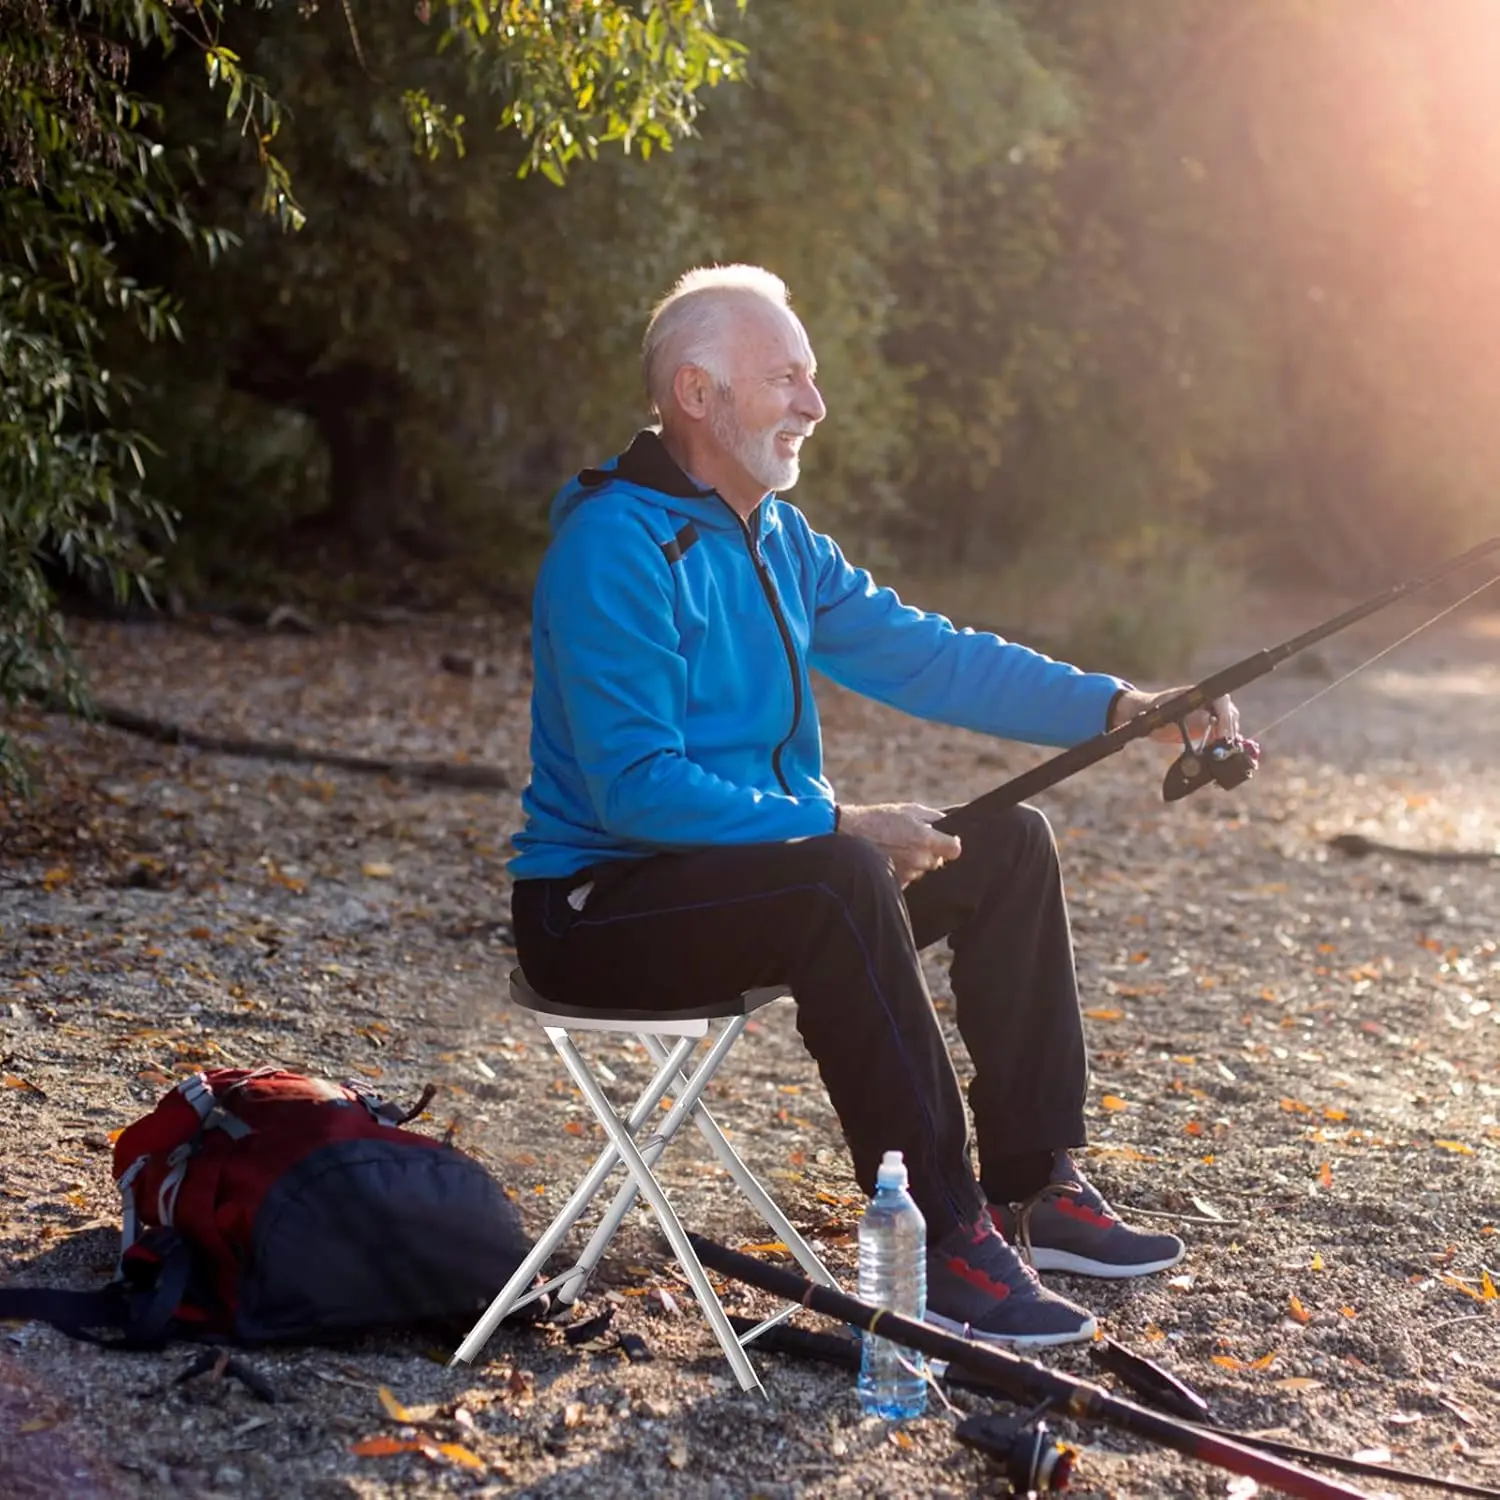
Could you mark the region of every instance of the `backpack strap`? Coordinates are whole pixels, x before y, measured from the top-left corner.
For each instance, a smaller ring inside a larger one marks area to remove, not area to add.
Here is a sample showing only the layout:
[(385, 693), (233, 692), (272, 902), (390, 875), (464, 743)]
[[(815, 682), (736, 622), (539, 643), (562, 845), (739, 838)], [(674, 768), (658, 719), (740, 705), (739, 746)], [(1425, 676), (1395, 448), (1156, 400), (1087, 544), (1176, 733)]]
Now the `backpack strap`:
[(352, 1080), (345, 1080), (344, 1085), (357, 1099), (377, 1123), (397, 1127), (403, 1126), (419, 1116), (437, 1093), (437, 1087), (430, 1083), (426, 1085), (416, 1103), (404, 1110), (400, 1105), (385, 1099), (362, 1083)]
[(188, 1288), (192, 1266), (189, 1248), (175, 1234), (158, 1240), (159, 1255), (150, 1256), (150, 1279), (129, 1271), (103, 1288), (87, 1291), (34, 1287), (0, 1288), (0, 1318), (44, 1321), (68, 1336), (84, 1341), (134, 1349), (158, 1348), (173, 1334), (173, 1317)]
[[(169, 1227), (173, 1224), (177, 1200), (190, 1161), (208, 1130), (221, 1129), (233, 1139), (241, 1139), (251, 1133), (251, 1127), (216, 1097), (203, 1072), (199, 1071), (185, 1079), (177, 1087), (177, 1092), (199, 1117), (199, 1127), (191, 1139), (176, 1146), (167, 1157), (168, 1170), (158, 1190), (157, 1207), (158, 1222)], [(135, 1198), (134, 1183), (149, 1161), (149, 1154), (135, 1159), (117, 1181), (122, 1200), (122, 1237), (121, 1262), (140, 1236), (140, 1217)]]
[[(194, 1110), (200, 1121), (199, 1135), (210, 1129), (223, 1129), (234, 1139), (241, 1139), (251, 1133), (251, 1127), (228, 1107), (209, 1085), (205, 1073), (200, 1070), (182, 1081), (177, 1088), (178, 1093)], [(262, 1069), (249, 1077), (257, 1076), (272, 1070)], [(198, 1137), (191, 1143), (196, 1150)]]
[(122, 1230), (121, 1263), (125, 1254), (140, 1236), (140, 1220), (135, 1200), (134, 1183), (149, 1161), (149, 1155), (143, 1155), (136, 1158), (117, 1182), (122, 1201)]

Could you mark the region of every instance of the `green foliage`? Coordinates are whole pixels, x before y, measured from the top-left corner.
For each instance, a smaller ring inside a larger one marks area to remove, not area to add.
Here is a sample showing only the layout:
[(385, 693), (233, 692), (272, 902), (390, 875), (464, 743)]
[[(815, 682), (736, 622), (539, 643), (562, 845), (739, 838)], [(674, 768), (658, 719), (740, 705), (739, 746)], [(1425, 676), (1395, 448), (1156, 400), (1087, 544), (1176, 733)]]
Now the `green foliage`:
[(126, 88), (127, 49), (161, 34), (162, 8), (145, 3), (119, 14), (120, 34), (111, 41), (79, 31), (42, 0), (4, 0), (0, 62), (0, 153), (12, 166), (0, 194), (0, 642), (0, 702), (11, 703), (27, 694), (59, 692), (76, 702), (81, 688), (42, 570), (47, 559), (100, 578), (120, 597), (145, 579), (148, 562), (135, 540), (142, 525), (163, 526), (164, 516), (141, 490), (144, 466), (139, 439), (115, 422), (124, 395), (99, 357), (105, 317), (123, 320), (148, 341), (177, 328), (169, 299), (121, 271), (111, 241), (142, 224), (194, 235), (151, 131), (157, 112)]
[[(150, 373), (180, 446), (183, 420), (216, 384), (305, 415), (332, 456), (325, 499), (304, 495), (290, 546), (340, 533), (376, 550), (415, 536), (515, 575), (525, 570), (548, 495), (562, 474), (619, 445), (644, 412), (636, 364), (640, 333), (653, 301), (686, 265), (709, 260), (760, 259), (785, 274), (813, 333), (835, 416), (812, 449), (807, 486), (823, 519), (858, 523), (866, 533), (896, 510), (918, 466), (910, 366), (889, 356), (898, 300), (890, 272), (911, 244), (937, 244), (944, 170), (980, 163), (996, 140), (1023, 139), (1068, 117), (1066, 101), (1033, 60), (1006, 9), (984, 0), (967, 3), (759, 0), (739, 18), (732, 57), (746, 56), (746, 86), (716, 93), (695, 134), (664, 160), (635, 155), (571, 174), (564, 194), (518, 172), (529, 160), (515, 136), (463, 129), (464, 152), (415, 161), (375, 79), (472, 102), (473, 75), (452, 50), (434, 57), (419, 24), (398, 14), (361, 25), (361, 56), (344, 47), (334, 16), (309, 25), (262, 26), (236, 46), (299, 111), (283, 148), (310, 221), (297, 237), (277, 236), (238, 207), (247, 193), (222, 145), (214, 159), (205, 121), (188, 137), (212, 164), (213, 216), (241, 235), (232, 299), (196, 264), (175, 264), (169, 283), (191, 310), (214, 308), (216, 339), (198, 360)], [(155, 470), (187, 521), (182, 562), (202, 558), (237, 510), (238, 443), (192, 444), (201, 461), (192, 471)], [(172, 119), (184, 122), (194, 94), (167, 79)], [(687, 76), (712, 78), (714, 55), (705, 52)]]
[(163, 504), (182, 516), (168, 580), (194, 594), (235, 593), (248, 571), (355, 554), (368, 569), (443, 556), (508, 587), (523, 579), (539, 544), (546, 499), (564, 473), (619, 446), (644, 413), (636, 365), (640, 332), (654, 299), (689, 264), (759, 260), (784, 274), (816, 344), (831, 417), (810, 447), (800, 500), (861, 553), (928, 574), (955, 565), (996, 578), (1018, 603), (990, 611), (1024, 634), (1029, 581), (1057, 575), (1050, 597), (1111, 602), (1074, 610), (1077, 649), (1146, 663), (1188, 640), (1200, 548), (1353, 585), (1500, 524), (1500, 377), (1494, 372), (1500, 277), (1487, 226), (1500, 215), (1500, 116), (1490, 100), (1500, 47), (1492, 0), (1446, 0), (1440, 11), (1397, 0), (1118, 0), (1095, 6), (1040, 0), (757, 0), (713, 13), (705, 0), (416, 0), (402, 4), (0, 0), (0, 142), (22, 168), (3, 184), (0, 462), (7, 570), (4, 695), (59, 676), (62, 648), (37, 562), (62, 554), (121, 583), (167, 535)]
[[(290, 468), (306, 469), (308, 419), (334, 405), (326, 389), (244, 421), (245, 399), (230, 377), (237, 348), (253, 356), (271, 339), (295, 349), (304, 331), (277, 278), (227, 278), (216, 267), (242, 239), (252, 251), (306, 225), (297, 168), (328, 159), (336, 170), (308, 177), (336, 220), (347, 182), (397, 184), (416, 202), (441, 191), (440, 172), (465, 148), (464, 120), (450, 99), (468, 97), (492, 132), (479, 155), (509, 176), (535, 168), (559, 182), (569, 164), (613, 142), (644, 157), (690, 127), (702, 88), (739, 76), (741, 50), (715, 32), (706, 0), (611, 0), (559, 7), (546, 0), (478, 0), (399, 13), (384, 5), (273, 5), (270, 0), (0, 0), (0, 152), (9, 167), (0, 191), (0, 702), (54, 693), (81, 707), (84, 688), (55, 611), (48, 567), (125, 596), (146, 586), (172, 525), (160, 484), (144, 489), (149, 440), (120, 423), (132, 389), (142, 395), (136, 414), (173, 442), (165, 476), (202, 477), (203, 437), (215, 432), (213, 468), (238, 474), (238, 515), (296, 516), (299, 496)], [(317, 245), (309, 251), (311, 295), (328, 322), (327, 336), (303, 341), (311, 359), (342, 362), (362, 400), (347, 403), (344, 453), (355, 452), (390, 416), (368, 393), (398, 389), (405, 372), (359, 363), (378, 333), (356, 326), (380, 301)], [(289, 141), (281, 101), (327, 125), (328, 139)], [(450, 379), (450, 350), (410, 360), (430, 390)], [(180, 340), (183, 294), (192, 300), (188, 350), (168, 356), (152, 346), (165, 335)], [(351, 245), (352, 264), (391, 238), (371, 216), (368, 241)], [(287, 357), (278, 347), (263, 378), (284, 389)], [(425, 185), (420, 176), (445, 142), (453, 148)], [(442, 232), (445, 216), (417, 210), (426, 232)], [(408, 264), (423, 252), (406, 241), (393, 257)], [(15, 764), (0, 734), (0, 775)], [(278, 72), (268, 88), (261, 57)], [(325, 372), (302, 370), (304, 388)]]

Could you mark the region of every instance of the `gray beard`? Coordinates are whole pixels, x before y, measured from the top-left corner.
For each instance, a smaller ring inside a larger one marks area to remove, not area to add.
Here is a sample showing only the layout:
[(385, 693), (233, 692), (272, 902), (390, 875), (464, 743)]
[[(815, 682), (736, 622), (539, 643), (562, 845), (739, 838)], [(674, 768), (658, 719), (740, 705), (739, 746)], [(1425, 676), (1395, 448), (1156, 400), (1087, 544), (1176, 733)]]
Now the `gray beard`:
[(785, 491), (793, 487), (800, 477), (799, 456), (782, 457), (775, 449), (777, 428), (758, 434), (751, 433), (741, 424), (732, 404), (732, 396), (721, 394), (713, 406), (710, 419), (712, 435), (755, 481), (769, 491)]

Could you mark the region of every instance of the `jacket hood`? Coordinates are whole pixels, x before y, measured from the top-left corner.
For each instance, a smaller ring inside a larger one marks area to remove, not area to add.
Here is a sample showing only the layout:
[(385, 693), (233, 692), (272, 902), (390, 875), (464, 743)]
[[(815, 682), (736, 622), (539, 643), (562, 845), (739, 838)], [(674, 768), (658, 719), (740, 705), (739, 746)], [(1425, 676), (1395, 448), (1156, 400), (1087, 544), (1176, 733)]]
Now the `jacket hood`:
[[(549, 519), (554, 536), (585, 502), (616, 494), (623, 488), (663, 502), (666, 508), (711, 529), (738, 530), (739, 516), (715, 490), (699, 487), (679, 466), (668, 451), (657, 429), (641, 429), (626, 450), (597, 467), (583, 470), (564, 485), (552, 502)], [(751, 530), (762, 534), (773, 518), (777, 499), (773, 493), (762, 502), (752, 517)]]

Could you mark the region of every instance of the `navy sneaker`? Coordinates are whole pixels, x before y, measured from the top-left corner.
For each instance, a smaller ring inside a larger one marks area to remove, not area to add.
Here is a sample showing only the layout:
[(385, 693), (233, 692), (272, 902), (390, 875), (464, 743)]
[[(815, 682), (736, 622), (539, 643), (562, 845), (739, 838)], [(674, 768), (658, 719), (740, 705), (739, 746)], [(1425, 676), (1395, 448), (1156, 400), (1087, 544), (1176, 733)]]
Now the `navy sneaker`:
[(989, 1204), (989, 1215), (996, 1227), (1037, 1270), (1063, 1272), (1109, 1279), (1129, 1278), (1165, 1270), (1177, 1264), (1186, 1252), (1183, 1242), (1175, 1235), (1137, 1229), (1125, 1224), (1064, 1152), (1057, 1152), (1049, 1184), (1021, 1204)]
[(1097, 1327), (1091, 1313), (1044, 1287), (1036, 1274), (994, 1228), (989, 1215), (981, 1215), (974, 1225), (951, 1230), (927, 1255), (927, 1322), (975, 1340), (1015, 1346), (1044, 1346), (1093, 1340)]

